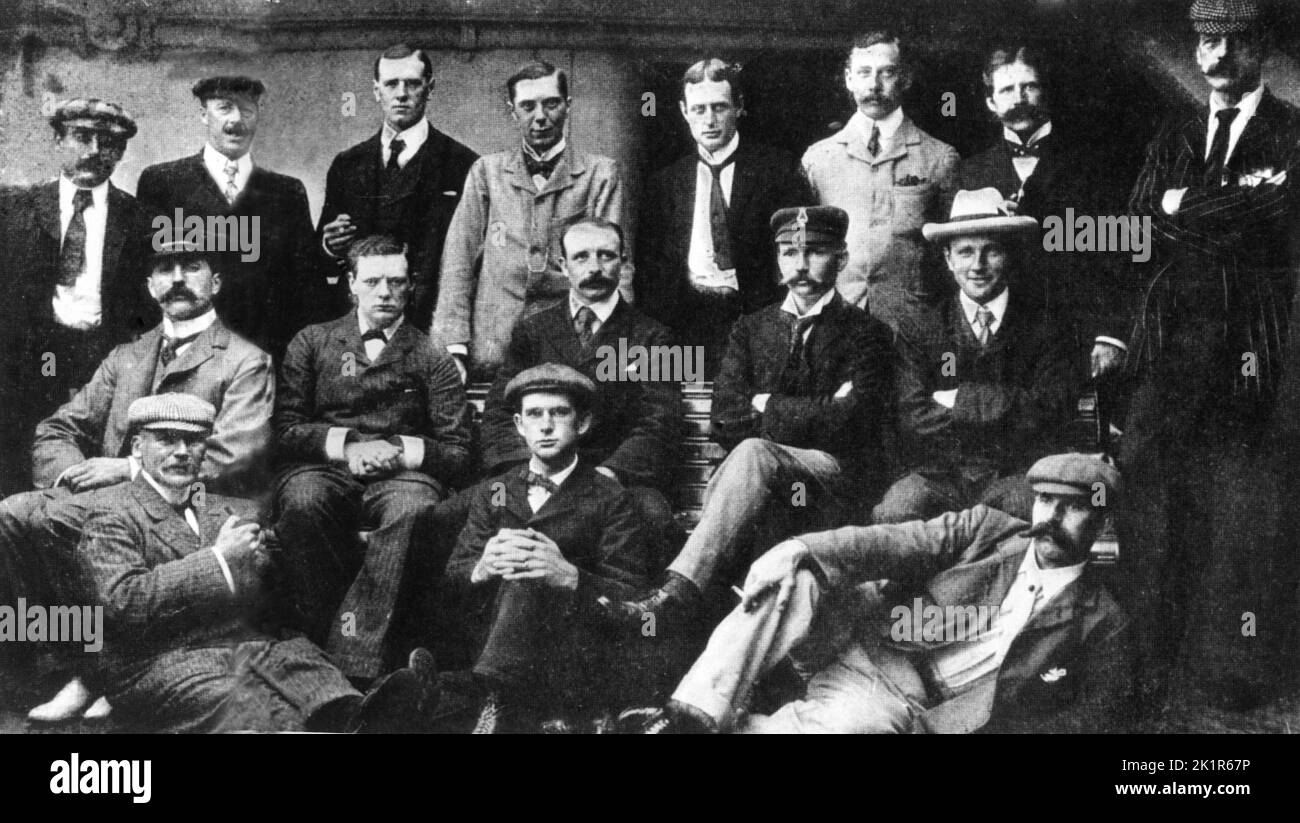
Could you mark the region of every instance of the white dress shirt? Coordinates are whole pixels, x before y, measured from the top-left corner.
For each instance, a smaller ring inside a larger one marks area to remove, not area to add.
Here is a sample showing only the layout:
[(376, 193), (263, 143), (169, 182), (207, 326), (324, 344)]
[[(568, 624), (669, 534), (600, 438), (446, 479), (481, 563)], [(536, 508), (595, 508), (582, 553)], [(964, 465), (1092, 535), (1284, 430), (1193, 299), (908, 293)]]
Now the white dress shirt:
[(398, 155), (398, 168), (405, 168), (407, 164), (421, 148), (428, 138), (429, 134), (429, 122), (422, 117), (417, 123), (405, 130), (397, 133), (386, 121), (381, 131), (381, 166), (386, 168), (391, 154), (390, 145), (393, 139), (400, 137), (403, 143), (402, 151)]
[[(52, 304), (54, 315), (60, 324), (75, 329), (88, 329), (98, 327), (102, 321), (101, 291), (108, 205), (108, 189), (110, 184), (106, 181), (91, 190), (92, 202), (83, 212), (85, 230), (84, 271), (71, 286), (56, 285)], [(64, 176), (59, 179), (59, 204), (61, 227), (61, 241), (66, 235), (73, 216), (73, 201), (78, 188)]]
[[(1225, 166), (1232, 156), (1238, 141), (1248, 122), (1255, 114), (1263, 95), (1264, 87), (1262, 83), (1253, 91), (1243, 96), (1236, 105), (1238, 113), (1231, 123), (1229, 131), (1229, 141), (1225, 155)], [(1218, 100), (1216, 95), (1211, 95), (1209, 103), (1209, 114), (1204, 159), (1208, 160), (1218, 126), (1217, 112), (1228, 107)], [(1162, 198), (1161, 209), (1171, 216), (1177, 214), (1187, 188), (1167, 190)]]
[[(165, 316), (163, 320), (163, 332), (165, 336), (173, 339), (190, 338), (210, 328), (216, 322), (217, 316), (214, 308), (197, 317), (175, 322), (170, 318)], [(178, 359), (193, 344), (192, 340), (177, 347), (174, 353)]]
[[(725, 162), (738, 148), (740, 136), (737, 132), (728, 144), (715, 153), (710, 153), (701, 146), (696, 146), (701, 163), (697, 163), (697, 175), (688, 259), (688, 271), (691, 282), (696, 285), (709, 288), (729, 287), (739, 289), (735, 268), (721, 269), (715, 264), (711, 219), (713, 173), (709, 167)], [(724, 201), (730, 205), (735, 169), (735, 163), (730, 163), (719, 173), (719, 182)]]
[(576, 320), (578, 310), (584, 306), (591, 309), (595, 315), (592, 330), (593, 337), (607, 321), (617, 306), (620, 298), (619, 292), (615, 290), (608, 298), (600, 302), (584, 303), (577, 299), (572, 289), (568, 296), (569, 301), (570, 315)]
[[(1006, 141), (1028, 147), (1032, 147), (1051, 134), (1052, 124), (1050, 119), (1029, 136), (1028, 141), (1022, 141), (1017, 133), (1004, 127), (1003, 135)], [(1032, 156), (1028, 157), (1013, 156), (1012, 160), (1014, 168), (1023, 186), (1034, 172), (1040, 158)]]
[[(1009, 288), (1005, 288), (999, 295), (982, 305), (992, 313), (992, 317), (989, 327), (990, 339), (996, 334), (1005, 315), (1009, 301)], [(959, 299), (964, 313), (969, 325), (977, 338), (979, 337), (980, 329), (976, 319), (980, 305), (966, 295), (964, 291), (959, 291)]]
[(864, 144), (869, 145), (873, 127), (878, 127), (881, 150), (877, 156), (883, 156), (892, 142), (895, 134), (902, 124), (904, 117), (902, 107), (900, 105), (883, 118), (876, 120), (871, 119), (860, 111), (855, 112), (850, 119), (849, 125), (857, 129)]
[[(809, 309), (806, 314), (800, 314), (793, 294), (789, 291), (780, 309), (798, 319), (819, 316), (834, 298), (836, 291), (833, 287)], [(811, 331), (811, 324), (803, 331), (803, 339), (805, 343)]]
[[(422, 466), (424, 458), (424, 442), (420, 438), (407, 435), (395, 435), (387, 441), (402, 448), (401, 460), (403, 469), (417, 471)], [(328, 429), (325, 447), (327, 460), (338, 463), (346, 463), (346, 445), (355, 432), (352, 428), (334, 426)], [(372, 364), (376, 361), (384, 349), (393, 338), (404, 320), (399, 316), (395, 322), (387, 328), (380, 330), (385, 337), (385, 341), (371, 339), (364, 342), (366, 355)], [(371, 327), (358, 309), (356, 314), (360, 335), (364, 336)]]
[[(228, 179), (226, 172), (226, 168), (231, 159), (222, 154), (210, 145), (205, 143), (202, 155), (204, 166), (224, 196), (226, 192)], [(236, 165), (235, 184), (237, 196), (243, 192), (253, 169), (251, 153), (247, 153), (233, 161)]]
[[(575, 454), (573, 461), (564, 469), (553, 474), (548, 474), (547, 469), (534, 457), (529, 460), (528, 469), (537, 474), (546, 476), (558, 487), (562, 486), (578, 465), (578, 458)], [(536, 513), (549, 500), (553, 493), (543, 487), (535, 485), (530, 485), (527, 490), (528, 502), (532, 511)]]

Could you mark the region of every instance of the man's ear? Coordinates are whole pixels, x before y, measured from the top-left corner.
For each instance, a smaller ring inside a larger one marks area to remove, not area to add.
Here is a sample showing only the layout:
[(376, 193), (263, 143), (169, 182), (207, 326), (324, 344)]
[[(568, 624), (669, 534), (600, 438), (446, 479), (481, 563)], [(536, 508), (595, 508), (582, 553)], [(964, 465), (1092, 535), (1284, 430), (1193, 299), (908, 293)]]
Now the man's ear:
[(998, 113), (997, 108), (993, 99), (991, 96), (986, 96), (985, 100), (987, 109), (997, 118)]
[(380, 103), (382, 105), (383, 101), (381, 93), (381, 87), (379, 81), (375, 80), (372, 87), (373, 93), (373, 97), (376, 103)]
[(131, 445), (131, 454), (137, 461), (141, 461), (143, 457), (142, 434), (138, 432), (132, 436)]
[(523, 419), (520, 413), (516, 412), (513, 416), (513, 420), (517, 431), (521, 437), (525, 437), (525, 430), (523, 424)]
[(211, 291), (213, 296), (217, 295), (220, 291), (222, 286), (222, 281), (220, 272), (214, 270), (211, 275)]
[(686, 104), (684, 100), (680, 100), (678, 101), (680, 113), (684, 120), (687, 118), (687, 109)]
[(579, 436), (585, 436), (591, 426), (593, 421), (593, 414), (589, 411), (583, 413), (579, 418), (576, 429)]

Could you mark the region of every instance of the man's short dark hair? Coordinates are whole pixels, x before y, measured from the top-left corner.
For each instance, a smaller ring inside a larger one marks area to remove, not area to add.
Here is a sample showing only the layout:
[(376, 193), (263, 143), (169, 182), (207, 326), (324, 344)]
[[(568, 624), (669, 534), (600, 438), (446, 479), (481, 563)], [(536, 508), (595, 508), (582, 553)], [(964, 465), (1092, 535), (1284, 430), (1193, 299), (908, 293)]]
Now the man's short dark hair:
[(856, 36), (846, 55), (845, 64), (846, 69), (850, 68), (853, 52), (858, 49), (866, 49), (876, 45), (885, 44), (891, 44), (896, 46), (899, 54), (898, 63), (901, 74), (910, 74), (911, 61), (910, 56), (910, 49), (906, 47), (904, 39), (894, 30), (885, 28), (866, 31)]
[(1016, 63), (1022, 63), (1036, 72), (1040, 85), (1046, 86), (1046, 74), (1040, 53), (1034, 48), (1024, 44), (1000, 46), (992, 50), (987, 57), (982, 75), (986, 96), (991, 98), (994, 92), (993, 76), (998, 68)]
[(518, 83), (523, 80), (536, 80), (551, 76), (557, 76), (557, 85), (561, 97), (567, 100), (569, 96), (569, 91), (567, 74), (549, 62), (543, 61), (535, 61), (523, 65), (507, 79), (506, 84), (508, 102), (513, 103), (515, 90)]
[(355, 275), (359, 260), (364, 257), (405, 255), (407, 250), (406, 244), (389, 235), (376, 234), (367, 236), (353, 243), (347, 252), (348, 268), (349, 272)]
[(432, 82), (433, 74), (433, 67), (432, 62), (427, 53), (422, 49), (415, 49), (405, 43), (398, 43), (386, 49), (380, 56), (375, 59), (373, 69), (375, 81), (379, 81), (379, 64), (382, 59), (398, 60), (406, 58), (417, 54), (423, 67), (423, 77), (428, 85)]
[(577, 227), (590, 226), (613, 231), (618, 238), (620, 255), (624, 253), (624, 233), (620, 225), (614, 222), (598, 216), (584, 218), (573, 223), (566, 227), (561, 236), (560, 241), (561, 252), (562, 256), (567, 257), (567, 253), (564, 242), (567, 234)]
[(728, 82), (732, 101), (738, 109), (744, 107), (744, 93), (741, 79), (742, 67), (739, 63), (730, 63), (714, 57), (698, 61), (690, 66), (682, 76), (681, 100), (685, 103), (685, 87), (689, 84), (696, 84), (708, 81), (713, 82)]

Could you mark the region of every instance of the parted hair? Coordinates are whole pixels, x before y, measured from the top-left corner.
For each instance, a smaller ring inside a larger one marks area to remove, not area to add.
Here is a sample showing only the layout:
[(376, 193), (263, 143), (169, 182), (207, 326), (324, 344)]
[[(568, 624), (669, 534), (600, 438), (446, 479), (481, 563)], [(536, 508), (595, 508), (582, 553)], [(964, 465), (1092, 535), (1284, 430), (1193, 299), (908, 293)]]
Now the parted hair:
[(730, 89), (732, 101), (738, 109), (744, 107), (744, 95), (742, 83), (742, 67), (740, 63), (727, 62), (715, 57), (700, 60), (690, 66), (682, 76), (681, 100), (685, 103), (685, 87), (690, 84), (696, 84), (708, 81), (713, 82), (728, 82)]
[(1009, 44), (997, 47), (990, 51), (985, 63), (982, 75), (986, 96), (993, 97), (993, 76), (997, 69), (1019, 62), (1035, 70), (1038, 76), (1040, 84), (1046, 86), (1046, 74), (1041, 57), (1037, 49), (1024, 44), (1016, 45)]
[(845, 62), (845, 68), (850, 69), (853, 51), (859, 49), (864, 49), (881, 44), (892, 44), (897, 47), (899, 54), (898, 64), (901, 72), (908, 76), (911, 72), (911, 52), (904, 39), (899, 32), (892, 29), (883, 28), (866, 31), (856, 35), (846, 55)]
[(389, 47), (375, 59), (373, 66), (374, 80), (379, 80), (379, 64), (381, 59), (400, 60), (417, 54), (423, 67), (423, 76), (426, 81), (432, 81), (433, 73), (433, 67), (432, 62), (427, 53), (422, 49), (415, 49), (405, 43), (399, 43)]
[(534, 61), (520, 67), (506, 80), (507, 101), (513, 104), (515, 89), (518, 83), (523, 80), (535, 80), (554, 75), (557, 76), (557, 84), (561, 97), (567, 100), (569, 96), (568, 78), (566, 72), (545, 61)]
[(356, 273), (359, 259), (366, 257), (398, 255), (406, 255), (407, 245), (389, 235), (376, 234), (367, 236), (353, 243), (347, 253), (348, 269), (352, 274)]
[(560, 239), (561, 254), (567, 257), (567, 251), (565, 247), (565, 239), (569, 233), (577, 227), (588, 226), (612, 230), (618, 238), (620, 253), (624, 253), (624, 232), (619, 224), (599, 216), (591, 216), (578, 220), (566, 227)]

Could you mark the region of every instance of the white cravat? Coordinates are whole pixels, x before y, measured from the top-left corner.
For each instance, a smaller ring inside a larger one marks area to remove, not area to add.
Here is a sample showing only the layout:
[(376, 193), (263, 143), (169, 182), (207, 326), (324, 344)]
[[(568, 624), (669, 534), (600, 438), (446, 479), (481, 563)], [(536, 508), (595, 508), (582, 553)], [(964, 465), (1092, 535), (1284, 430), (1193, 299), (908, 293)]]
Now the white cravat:
[[(1050, 119), (1030, 135), (1027, 141), (1022, 141), (1014, 131), (1004, 127), (1003, 136), (1009, 142), (1023, 145), (1027, 147), (1033, 147), (1040, 141), (1051, 134), (1052, 128)], [(1014, 156), (1012, 159), (1013, 165), (1022, 185), (1031, 177), (1035, 170), (1040, 158), (1035, 156), (1024, 157)]]

